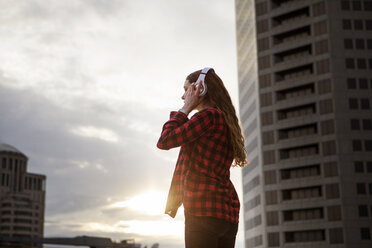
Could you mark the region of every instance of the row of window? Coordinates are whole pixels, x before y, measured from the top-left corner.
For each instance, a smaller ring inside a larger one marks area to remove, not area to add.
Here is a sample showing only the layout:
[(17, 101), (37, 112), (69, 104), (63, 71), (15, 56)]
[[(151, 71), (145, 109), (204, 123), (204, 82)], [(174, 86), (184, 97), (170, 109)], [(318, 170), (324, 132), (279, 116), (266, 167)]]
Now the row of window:
[(362, 20), (364, 19), (357, 19), (353, 20), (349, 19), (343, 19), (342, 22), (342, 26), (343, 30), (367, 30), (371, 31), (372, 29), (372, 19)]
[[(280, 179), (283, 180), (304, 179), (302, 178), (321, 176), (321, 169), (319, 163), (314, 165), (309, 165), (280, 170)], [(338, 176), (338, 168), (336, 162), (327, 162), (323, 164), (323, 169), (324, 177), (329, 177)], [(265, 185), (273, 184), (277, 184), (277, 174), (276, 170), (266, 170), (264, 173), (264, 181)], [(256, 177), (244, 185), (244, 192), (248, 192), (254, 188), (259, 185), (260, 182), (258, 177)]]
[[(310, 208), (294, 209), (286, 210), (282, 211), (283, 222), (300, 221), (319, 219), (324, 219), (325, 215), (325, 208), (327, 211), (328, 221), (338, 221), (342, 219), (341, 210), (340, 206), (335, 205), (333, 206), (320, 207)], [(266, 216), (267, 226), (280, 225), (279, 220), (279, 211), (266, 211)]]
[(367, 131), (368, 130), (372, 130), (372, 119), (352, 119), (351, 118), (350, 123), (351, 130), (363, 130)]
[[(368, 194), (372, 195), (372, 183), (356, 183), (356, 191), (358, 195), (364, 195)], [(367, 192), (367, 187), (368, 189), (369, 192)]]
[(32, 221), (31, 219), (21, 219), (15, 218), (12, 222), (12, 219), (10, 218), (2, 218), (1, 221), (1, 223), (13, 223), (11, 222), (18, 223), (23, 223), (30, 224), (34, 223), (35, 224), (39, 224), (39, 221), (37, 220)]
[(14, 168), (16, 172), (18, 169), (18, 164), (21, 168), (24, 165), (25, 161), (20, 159), (4, 158), (2, 158), (2, 169), (7, 169), (12, 170), (14, 165)]
[(367, 49), (372, 50), (372, 39), (354, 39), (356, 40), (350, 39), (344, 39), (344, 48), (348, 50), (349, 49), (353, 49), (362, 50)]
[[(24, 185), (25, 189), (34, 190), (42, 190), (42, 179), (38, 178), (25, 177)], [(0, 186), (4, 186), (9, 187), (10, 185), (10, 175), (6, 173), (0, 173), (1, 174), (0, 179)]]
[(352, 140), (352, 150), (355, 152), (368, 151), (368, 152), (372, 151), (372, 140)]
[(344, 0), (342, 1), (341, 2), (341, 10), (345, 10), (346, 11), (350, 10), (355, 11), (372, 11), (372, 2), (368, 0), (360, 1), (362, 0), (351, 0), (353, 1), (348, 0)]
[[(300, 146), (285, 148), (279, 150), (279, 160), (303, 158), (310, 156), (315, 156), (319, 155), (328, 156), (335, 155), (337, 151), (336, 142), (334, 140), (322, 142), (321, 146), (317, 143)], [(263, 165), (267, 165), (276, 163), (277, 159), (275, 150), (269, 150), (263, 152)], [(370, 142), (366, 140), (366, 150), (370, 149)]]
[(354, 169), (356, 173), (362, 173), (366, 172), (368, 173), (372, 173), (372, 161), (354, 161)]
[[(312, 186), (301, 188), (297, 188), (287, 189), (281, 190), (282, 201), (302, 200), (307, 199), (319, 198), (323, 197), (323, 193), (322, 186), (318, 185), (319, 186)], [(326, 184), (324, 188), (325, 194), (325, 199), (335, 199), (340, 197), (339, 185), (337, 183), (333, 184)], [(265, 193), (266, 205), (274, 205), (279, 203), (278, 190), (273, 190), (271, 191), (266, 191)]]
[[(31, 203), (29, 202), (25, 204), (21, 204), (17, 203), (13, 204), (9, 202), (5, 202), (7, 203), (4, 203), (0, 206), (5, 207), (12, 207), (12, 206), (16, 208), (27, 208), (31, 209), (32, 207)], [(37, 210), (39, 209), (39, 206), (37, 205), (33, 207)]]
[[(32, 212), (24, 211), (15, 211), (7, 210), (3, 210), (1, 213), (1, 215), (12, 215), (12, 213), (13, 212), (13, 216), (14, 215), (19, 216), (28, 216), (32, 217), (33, 215), (33, 213)], [(40, 216), (39, 215), (39, 213), (35, 212), (34, 215), (36, 217)]]
[[(325, 233), (325, 229), (319, 230), (312, 230), (294, 231), (290, 231), (284, 232), (284, 243), (310, 242), (322, 241), (326, 241)], [(340, 244), (344, 243), (343, 232), (343, 228), (331, 228), (328, 230), (329, 238), (329, 244)], [(268, 235), (268, 247), (280, 247), (281, 244), (280, 239), (280, 232), (271, 232), (266, 235)], [(359, 227), (360, 235), (360, 240), (371, 240), (371, 232), (369, 227)], [(250, 246), (245, 247), (256, 247), (253, 245), (259, 245), (258, 241), (257, 244), (253, 243), (253, 244), (249, 243)]]
[(359, 109), (364, 110), (369, 110), (370, 108), (370, 99), (368, 98), (360, 98), (362, 99), (354, 98), (349, 98), (349, 109), (351, 110), (355, 110)]
[(362, 89), (362, 90), (370, 88), (371, 90), (372, 88), (372, 77), (370, 80), (370, 87), (368, 84), (368, 79), (366, 78), (347, 78), (346, 83), (347, 81), (347, 88), (350, 89)]
[[(372, 69), (372, 60), (370, 57), (369, 59), (365, 58), (346, 58), (345, 61), (345, 68), (348, 69), (362, 69), (360, 70), (368, 69)], [(366, 65), (369, 64), (368, 66)]]
[(7, 230), (22, 231), (26, 231), (31, 232), (33, 230), (34, 232), (38, 232), (39, 229), (38, 228), (34, 228), (32, 229), (31, 227), (21, 226), (12, 226), (14, 227), (8, 226), (2, 226), (1, 225), (0, 230)]

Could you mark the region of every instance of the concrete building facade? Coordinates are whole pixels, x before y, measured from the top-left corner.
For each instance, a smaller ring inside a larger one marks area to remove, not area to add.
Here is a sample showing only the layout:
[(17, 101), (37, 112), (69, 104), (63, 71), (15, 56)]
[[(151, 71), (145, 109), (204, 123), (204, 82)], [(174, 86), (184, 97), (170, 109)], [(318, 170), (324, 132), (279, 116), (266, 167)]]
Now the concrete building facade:
[(27, 172), (27, 164), (28, 158), (22, 152), (11, 146), (0, 142), (0, 230), (0, 236), (9, 237), (27, 238), (38, 237), (43, 237), (44, 216), (45, 202), (45, 185), (46, 177), (42, 175), (30, 173)]
[(243, 169), (244, 214), (245, 222), (245, 247), (334, 247), (363, 248), (372, 247), (372, 60), (372, 0), (235, 0), (240, 113), (245, 136), (249, 165)]

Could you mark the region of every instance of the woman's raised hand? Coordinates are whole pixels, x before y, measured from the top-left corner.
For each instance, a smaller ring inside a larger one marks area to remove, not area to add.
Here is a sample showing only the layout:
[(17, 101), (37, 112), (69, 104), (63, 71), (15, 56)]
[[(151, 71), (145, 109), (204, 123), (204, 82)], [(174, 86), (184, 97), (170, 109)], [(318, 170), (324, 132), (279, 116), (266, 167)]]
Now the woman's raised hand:
[(182, 108), (184, 110), (188, 113), (189, 113), (193, 110), (199, 105), (202, 100), (203, 97), (201, 97), (199, 96), (202, 84), (200, 79), (200, 81), (198, 85), (197, 86), (195, 90), (195, 83), (192, 83), (188, 88), (185, 94), (184, 105)]

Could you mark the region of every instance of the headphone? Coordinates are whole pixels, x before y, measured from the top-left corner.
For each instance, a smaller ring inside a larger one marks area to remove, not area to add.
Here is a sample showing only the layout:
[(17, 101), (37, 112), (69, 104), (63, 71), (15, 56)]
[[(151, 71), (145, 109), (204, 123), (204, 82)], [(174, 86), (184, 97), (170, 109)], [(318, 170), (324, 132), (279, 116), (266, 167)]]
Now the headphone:
[(199, 96), (204, 96), (207, 92), (207, 85), (205, 83), (205, 79), (206, 75), (210, 69), (214, 69), (213, 68), (207, 67), (205, 67), (201, 72), (195, 84), (195, 89), (198, 86), (200, 81), (201, 81), (202, 85), (202, 90), (201, 88)]

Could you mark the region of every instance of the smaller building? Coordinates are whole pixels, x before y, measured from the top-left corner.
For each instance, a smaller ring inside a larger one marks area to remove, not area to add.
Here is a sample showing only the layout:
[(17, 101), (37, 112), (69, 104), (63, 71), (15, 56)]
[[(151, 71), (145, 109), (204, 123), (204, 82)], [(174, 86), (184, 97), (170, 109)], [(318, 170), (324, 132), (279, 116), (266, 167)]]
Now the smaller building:
[(46, 176), (27, 172), (27, 163), (28, 159), (26, 155), (14, 147), (0, 142), (0, 229), (0, 236), (7, 237), (22, 238), (43, 237), (44, 216), (45, 202), (45, 188)]

